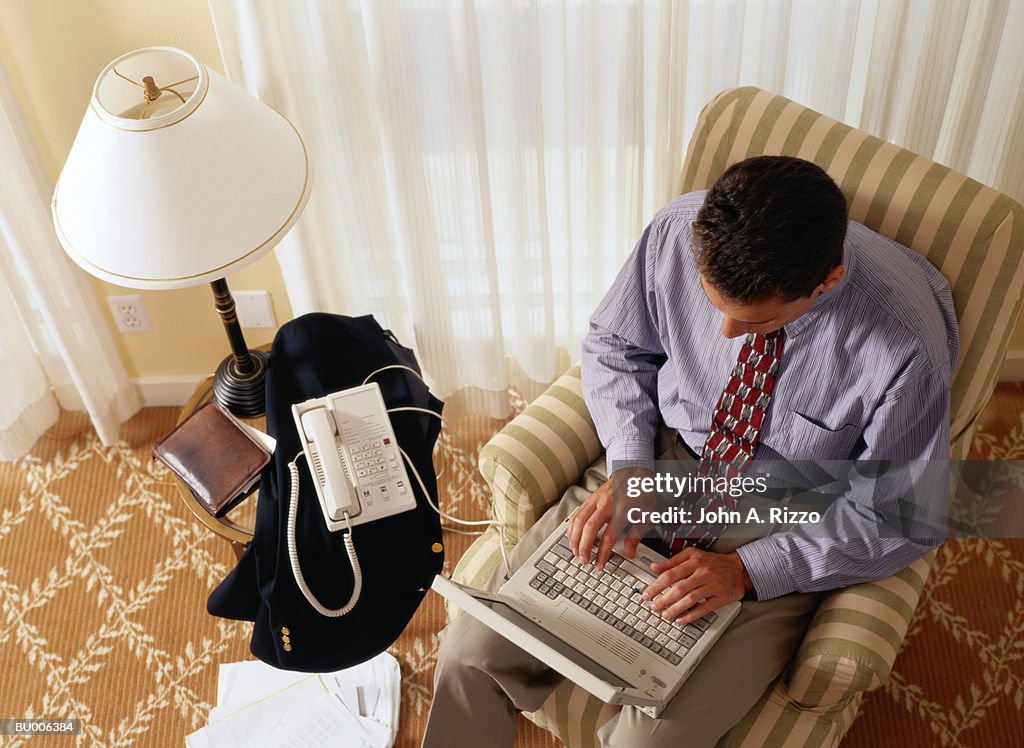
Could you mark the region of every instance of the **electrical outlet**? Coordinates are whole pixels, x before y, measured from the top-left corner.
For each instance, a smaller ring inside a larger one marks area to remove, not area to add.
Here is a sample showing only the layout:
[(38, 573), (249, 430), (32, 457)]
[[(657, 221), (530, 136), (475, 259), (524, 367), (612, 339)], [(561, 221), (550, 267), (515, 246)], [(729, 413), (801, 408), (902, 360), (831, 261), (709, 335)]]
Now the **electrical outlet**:
[(119, 331), (125, 333), (150, 332), (152, 328), (145, 308), (139, 295), (126, 295), (122, 296), (111, 296), (105, 297)]
[(234, 291), (233, 295), (236, 306), (236, 311), (241, 327), (246, 328), (273, 328), (276, 323), (269, 293), (265, 291)]

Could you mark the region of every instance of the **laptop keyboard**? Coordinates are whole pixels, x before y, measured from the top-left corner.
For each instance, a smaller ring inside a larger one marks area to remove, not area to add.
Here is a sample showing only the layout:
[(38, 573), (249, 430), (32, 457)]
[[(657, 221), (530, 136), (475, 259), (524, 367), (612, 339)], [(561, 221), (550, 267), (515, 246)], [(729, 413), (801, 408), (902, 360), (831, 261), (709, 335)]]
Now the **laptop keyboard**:
[(622, 568), (623, 557), (614, 553), (603, 571), (599, 571), (591, 564), (583, 565), (570, 549), (568, 539), (563, 536), (535, 565), (537, 571), (530, 581), (530, 586), (552, 599), (563, 597), (607, 624), (612, 626), (673, 665), (677, 665), (718, 616), (714, 611), (682, 628), (651, 610), (648, 603), (641, 596), (646, 584)]

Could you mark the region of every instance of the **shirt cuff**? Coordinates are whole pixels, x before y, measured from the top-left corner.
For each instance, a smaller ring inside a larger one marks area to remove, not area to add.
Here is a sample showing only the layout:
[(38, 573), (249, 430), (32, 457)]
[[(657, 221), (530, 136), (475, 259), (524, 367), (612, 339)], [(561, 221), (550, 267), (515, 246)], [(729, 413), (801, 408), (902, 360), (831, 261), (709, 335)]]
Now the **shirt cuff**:
[(609, 477), (616, 471), (625, 468), (640, 467), (654, 472), (655, 462), (655, 451), (654, 440), (641, 437), (620, 437), (611, 441), (606, 450), (606, 461), (607, 473)]
[(765, 537), (753, 541), (737, 548), (736, 552), (740, 557), (753, 584), (758, 601), (772, 599), (795, 591), (795, 584), (785, 565), (783, 555), (770, 537)]

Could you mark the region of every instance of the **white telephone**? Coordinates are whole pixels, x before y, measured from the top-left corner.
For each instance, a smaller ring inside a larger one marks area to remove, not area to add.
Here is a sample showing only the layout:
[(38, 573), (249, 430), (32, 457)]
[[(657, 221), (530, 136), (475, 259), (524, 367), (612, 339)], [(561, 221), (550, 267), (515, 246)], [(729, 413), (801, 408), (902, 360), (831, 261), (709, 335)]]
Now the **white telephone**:
[(338, 531), (349, 525), (359, 525), (416, 508), (416, 501), (378, 384), (374, 382), (292, 405), (292, 410), (305, 455), (310, 467), (327, 526), (331, 531)]
[(372, 382), (292, 405), (292, 412), (304, 454), (311, 471), (326, 525), (332, 532), (345, 531), (343, 539), (353, 571), (353, 590), (350, 600), (342, 608), (332, 609), (323, 606), (308, 587), (301, 572), (295, 535), (299, 482), (296, 460), (289, 464), (291, 488), (287, 530), (288, 551), (296, 583), (312, 607), (324, 616), (338, 617), (350, 612), (360, 597), (362, 579), (351, 527), (414, 509), (416, 502), (403, 461), (403, 455), (394, 434), (378, 384)]

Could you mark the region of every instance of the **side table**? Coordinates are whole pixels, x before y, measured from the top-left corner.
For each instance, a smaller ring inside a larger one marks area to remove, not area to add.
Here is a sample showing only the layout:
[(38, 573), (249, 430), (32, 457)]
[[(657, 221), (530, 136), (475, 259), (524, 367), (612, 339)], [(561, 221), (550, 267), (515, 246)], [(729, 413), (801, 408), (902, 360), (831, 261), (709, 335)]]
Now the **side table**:
[[(184, 482), (174, 476), (182, 500), (194, 516), (207, 528), (230, 543), (235, 554), (238, 559), (253, 536), (253, 524), (258, 489), (221, 518), (215, 517), (203, 506)], [(213, 374), (198, 384), (189, 400), (181, 410), (177, 422), (180, 423), (200, 406), (213, 398)], [(261, 430), (265, 430), (265, 416), (254, 418), (239, 418), (242, 422)], [(269, 351), (269, 345), (260, 346), (260, 350)]]

